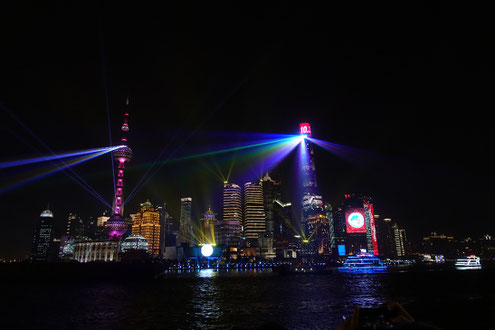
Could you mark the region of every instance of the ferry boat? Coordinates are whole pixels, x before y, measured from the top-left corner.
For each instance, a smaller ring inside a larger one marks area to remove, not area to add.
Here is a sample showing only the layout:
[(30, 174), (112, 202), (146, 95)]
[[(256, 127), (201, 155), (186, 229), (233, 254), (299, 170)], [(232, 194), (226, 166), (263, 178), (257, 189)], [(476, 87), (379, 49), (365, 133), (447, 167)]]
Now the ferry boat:
[(363, 251), (353, 255), (348, 256), (342, 266), (337, 268), (341, 272), (371, 272), (369, 273), (387, 271), (387, 266), (383, 265), (382, 261), (376, 256), (374, 254)]
[(472, 269), (481, 269), (481, 265), (480, 258), (474, 255), (471, 255), (466, 258), (460, 258), (456, 260), (455, 266), (456, 268), (461, 270)]

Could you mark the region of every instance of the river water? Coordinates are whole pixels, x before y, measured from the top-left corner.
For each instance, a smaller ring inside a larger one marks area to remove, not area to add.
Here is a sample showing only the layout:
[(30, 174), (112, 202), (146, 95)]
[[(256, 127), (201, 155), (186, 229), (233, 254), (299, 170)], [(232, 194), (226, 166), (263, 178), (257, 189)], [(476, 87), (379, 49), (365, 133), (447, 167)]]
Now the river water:
[(409, 271), (374, 274), (351, 274), (335, 273), (323, 275), (311, 274), (298, 274), (280, 275), (269, 270), (231, 271), (202, 270), (194, 273), (168, 274), (156, 280), (103, 282), (63, 279), (46, 282), (3, 282), (1, 287), (4, 304), (2, 311), (3, 328), (90, 329), (238, 329), (266, 328), (323, 329), (334, 329), (342, 320), (342, 315), (351, 315), (353, 306), (370, 307), (393, 301), (399, 301), (416, 320), (445, 329), (494, 329), (492, 315), (495, 311), (495, 272), (489, 270), (467, 271), (446, 270), (442, 271)]

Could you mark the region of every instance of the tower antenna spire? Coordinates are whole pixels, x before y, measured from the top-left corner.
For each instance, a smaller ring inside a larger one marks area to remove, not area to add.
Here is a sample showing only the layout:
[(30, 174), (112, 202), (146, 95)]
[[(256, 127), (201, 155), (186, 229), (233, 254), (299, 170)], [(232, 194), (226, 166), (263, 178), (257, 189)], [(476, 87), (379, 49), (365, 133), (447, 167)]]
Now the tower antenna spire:
[(111, 238), (119, 238), (127, 231), (127, 225), (123, 216), (124, 204), (124, 193), (125, 163), (128, 163), (132, 158), (132, 149), (128, 146), (129, 118), (128, 107), (129, 101), (129, 97), (127, 97), (125, 110), (121, 127), (121, 147), (113, 151), (113, 156), (117, 164), (117, 168), (115, 180), (116, 189), (112, 207), (112, 217), (104, 224)]

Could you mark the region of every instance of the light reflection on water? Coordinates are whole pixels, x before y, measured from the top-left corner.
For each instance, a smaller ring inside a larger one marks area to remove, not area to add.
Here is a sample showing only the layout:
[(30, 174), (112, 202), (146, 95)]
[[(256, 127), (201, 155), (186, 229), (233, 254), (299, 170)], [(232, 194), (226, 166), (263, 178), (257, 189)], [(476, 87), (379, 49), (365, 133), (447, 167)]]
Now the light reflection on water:
[[(188, 305), (191, 311), (188, 315), (191, 319), (191, 326), (195, 328), (214, 328), (222, 324), (229, 324), (236, 327), (245, 325), (238, 324), (237, 320), (247, 319), (251, 320), (250, 326), (262, 326), (270, 322), (291, 328), (296, 327), (311, 328), (321, 324), (331, 328), (336, 326), (344, 316), (352, 312), (354, 306), (367, 307), (377, 306), (386, 302), (386, 293), (382, 284), (383, 279), (381, 274), (350, 274), (312, 275), (308, 274), (281, 276), (268, 270), (256, 270), (230, 271), (211, 269), (203, 269), (192, 272), (177, 274), (174, 278), (191, 279), (191, 288), (193, 293)], [(252, 315), (265, 315), (265, 318), (253, 318)]]
[[(407, 302), (406, 309), (421, 320), (433, 314), (428, 312), (439, 305), (457, 302), (451, 306), (472, 307), (469, 311), (474, 314), (478, 307), (487, 305), (492, 300), (490, 295), (495, 289), (490, 272), (437, 272), (378, 274), (349, 274), (335, 273), (322, 275), (310, 274), (279, 275), (268, 270), (225, 271), (211, 268), (183, 273), (169, 273), (157, 280), (129, 281), (60, 283), (53, 285), (20, 283), (3, 287), (2, 292), (7, 296), (15, 297), (6, 309), (6, 315), (12, 315), (15, 320), (11, 327), (38, 328), (59, 328), (62, 323), (69, 328), (180, 328), (184, 329), (241, 328), (255, 328), (269, 324), (281, 325), (286, 328), (334, 328), (341, 323), (343, 315), (351, 315), (354, 306), (369, 307), (392, 301)], [(27, 309), (31, 312), (36, 324), (23, 317)], [(459, 282), (470, 284), (459, 287), (455, 284), (456, 290), (452, 290), (452, 285)]]
[(202, 329), (217, 328), (220, 323), (223, 316), (223, 312), (218, 302), (220, 293), (220, 289), (216, 280), (216, 278), (219, 274), (215, 269), (201, 269), (196, 274), (201, 279), (193, 284), (193, 293), (191, 303), (193, 320), (192, 321), (194, 328)]
[(385, 302), (386, 296), (383, 285), (383, 277), (377, 274), (349, 274), (343, 278), (343, 290), (347, 293), (346, 298), (345, 305), (349, 307), (355, 306), (364, 307), (375, 307)]
[(200, 278), (210, 278), (218, 275), (217, 271), (213, 269), (200, 269), (198, 273)]

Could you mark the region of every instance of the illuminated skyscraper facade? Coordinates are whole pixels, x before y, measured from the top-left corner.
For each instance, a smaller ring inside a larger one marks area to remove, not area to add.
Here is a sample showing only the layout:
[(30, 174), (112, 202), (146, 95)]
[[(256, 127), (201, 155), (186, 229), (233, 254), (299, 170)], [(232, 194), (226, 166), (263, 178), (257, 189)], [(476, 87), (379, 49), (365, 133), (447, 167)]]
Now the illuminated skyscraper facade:
[(180, 243), (192, 243), (193, 239), (192, 234), (193, 234), (192, 227), (192, 198), (187, 197), (185, 198), (181, 198), (180, 216), (179, 233)]
[(242, 198), (241, 187), (234, 183), (224, 183), (223, 194), (222, 221), (218, 223), (216, 231), (217, 235), (217, 243), (230, 247), (236, 248), (238, 247), (241, 235), (242, 215)]
[(132, 227), (132, 235), (140, 235), (144, 237), (148, 243), (148, 251), (151, 255), (155, 256), (159, 256), (160, 252), (160, 233), (161, 235), (160, 215), (148, 200), (144, 203), (140, 204), (141, 207), (139, 212), (136, 213)]
[(399, 227), (397, 223), (392, 224), (392, 230), (395, 246), (396, 256), (398, 257), (402, 257), (406, 255), (406, 236), (405, 229)]
[(318, 189), (316, 177), (316, 171), (314, 161), (314, 153), (312, 143), (309, 138), (311, 137), (311, 128), (309, 123), (300, 123), (300, 135), (307, 137), (301, 141), (300, 155), (302, 176), (302, 189), (303, 191), (301, 204), (302, 208), (302, 225), (304, 232), (300, 252), (305, 255), (326, 255), (330, 254), (329, 220), (327, 216), (322, 198), (318, 193)]
[(244, 186), (244, 236), (247, 240), (258, 239), (259, 235), (264, 233), (266, 229), (266, 219), (264, 206), (262, 182), (247, 182)]
[(41, 213), (39, 218), (35, 225), (33, 237), (31, 258), (35, 261), (48, 261), (50, 251), (50, 247), (53, 236), (53, 227), (54, 215), (50, 210), (46, 209)]
[(374, 210), (371, 198), (369, 197), (358, 194), (346, 194), (342, 207), (343, 211), (343, 220), (345, 223), (345, 227), (347, 239), (346, 247), (347, 253), (357, 253), (364, 249), (376, 255), (379, 254), (376, 231)]

